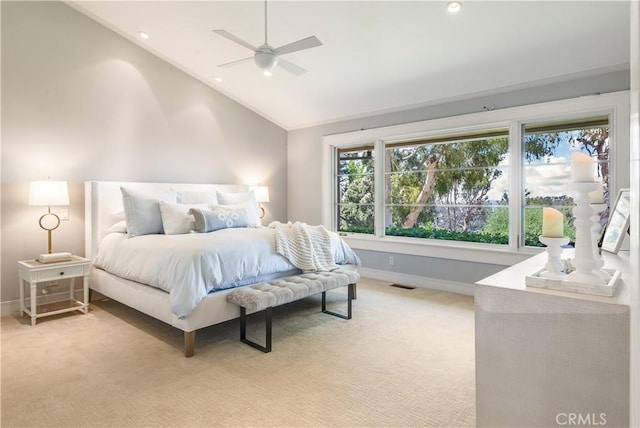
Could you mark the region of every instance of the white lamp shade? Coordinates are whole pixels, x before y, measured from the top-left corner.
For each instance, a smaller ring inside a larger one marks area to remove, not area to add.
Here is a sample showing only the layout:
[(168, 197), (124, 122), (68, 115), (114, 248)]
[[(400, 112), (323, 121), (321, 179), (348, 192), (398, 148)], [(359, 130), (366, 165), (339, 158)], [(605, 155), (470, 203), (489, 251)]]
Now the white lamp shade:
[(269, 202), (269, 191), (267, 186), (255, 186), (251, 188), (252, 189), (254, 193), (256, 200), (256, 202), (260, 203), (263, 202)]
[(62, 206), (69, 205), (69, 198), (67, 182), (65, 181), (54, 181), (45, 180), (41, 181), (35, 181), (31, 182), (29, 198), (29, 205), (40, 206)]

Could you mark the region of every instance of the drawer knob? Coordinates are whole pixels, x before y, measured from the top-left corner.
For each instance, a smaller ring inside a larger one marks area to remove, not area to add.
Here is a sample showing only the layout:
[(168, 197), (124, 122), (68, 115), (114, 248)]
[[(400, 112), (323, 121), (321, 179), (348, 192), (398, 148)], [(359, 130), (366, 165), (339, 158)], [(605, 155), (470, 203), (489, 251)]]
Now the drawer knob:
[(64, 271), (61, 271), (60, 274), (61, 276), (64, 275)]

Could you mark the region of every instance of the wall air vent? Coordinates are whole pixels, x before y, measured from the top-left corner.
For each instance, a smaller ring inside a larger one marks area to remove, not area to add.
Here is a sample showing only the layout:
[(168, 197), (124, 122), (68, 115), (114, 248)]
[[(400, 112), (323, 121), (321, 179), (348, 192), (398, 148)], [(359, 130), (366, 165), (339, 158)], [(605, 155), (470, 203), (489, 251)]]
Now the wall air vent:
[(403, 289), (412, 290), (416, 288), (417, 287), (408, 286), (394, 283), (389, 286)]

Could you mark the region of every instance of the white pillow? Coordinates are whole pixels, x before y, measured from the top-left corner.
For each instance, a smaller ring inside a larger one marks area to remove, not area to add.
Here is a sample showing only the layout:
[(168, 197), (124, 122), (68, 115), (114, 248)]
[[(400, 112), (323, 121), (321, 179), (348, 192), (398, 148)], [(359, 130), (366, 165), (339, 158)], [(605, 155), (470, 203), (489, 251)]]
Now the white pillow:
[(122, 220), (117, 222), (110, 227), (108, 229), (106, 233), (108, 234), (111, 233), (127, 233), (126, 224), (125, 220)]
[(215, 191), (191, 191), (186, 190), (182, 191), (177, 191), (177, 202), (181, 204), (207, 204), (214, 205), (218, 204), (217, 195)]
[(262, 225), (258, 210), (258, 205), (256, 201), (254, 192), (252, 191), (229, 193), (217, 191), (218, 204), (224, 206), (233, 205), (240, 205), (245, 207), (247, 211), (249, 224), (250, 227), (258, 227)]
[(129, 237), (132, 237), (149, 234), (162, 234), (163, 230), (162, 219), (159, 204), (160, 200), (176, 203), (176, 193), (173, 191), (168, 191), (151, 194), (142, 192), (124, 187), (121, 187), (126, 226)]
[(187, 212), (192, 208), (208, 208), (208, 204), (192, 204), (188, 205), (184, 204), (174, 204), (160, 200), (159, 203), (164, 233), (168, 235), (179, 234), (186, 234), (191, 232), (195, 227), (195, 217)]

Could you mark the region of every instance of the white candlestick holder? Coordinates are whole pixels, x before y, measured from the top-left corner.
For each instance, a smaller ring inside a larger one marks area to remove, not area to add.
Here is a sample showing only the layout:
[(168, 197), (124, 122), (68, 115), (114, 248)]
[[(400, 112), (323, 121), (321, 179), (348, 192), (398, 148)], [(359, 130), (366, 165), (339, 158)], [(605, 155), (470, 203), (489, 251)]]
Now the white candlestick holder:
[(595, 271), (597, 275), (601, 277), (603, 280), (607, 281), (612, 277), (608, 273), (602, 270), (604, 263), (598, 245), (601, 229), (602, 227), (600, 223), (600, 215), (607, 207), (607, 205), (603, 203), (590, 203), (593, 213), (591, 218), (592, 222), (591, 233), (592, 231), (592, 245), (594, 257), (596, 261), (596, 267)]
[(568, 275), (568, 279), (575, 282), (592, 285), (600, 285), (607, 282), (596, 272), (600, 267), (594, 253), (592, 230), (593, 223), (592, 218), (594, 211), (590, 203), (589, 193), (597, 189), (599, 183), (595, 182), (574, 182), (569, 185), (571, 190), (575, 193), (574, 200), (576, 204), (573, 210), (575, 218), (574, 223), (576, 229), (575, 250), (575, 256), (572, 263), (576, 270)]
[(569, 240), (565, 237), (561, 238), (539, 237), (540, 241), (547, 246), (546, 250), (548, 254), (547, 261), (544, 267), (525, 277), (525, 284), (529, 287), (535, 287), (568, 292), (576, 292), (610, 297), (615, 294), (620, 278), (620, 272), (616, 270), (604, 269), (602, 260), (597, 247), (599, 232), (599, 216), (595, 215), (607, 207), (602, 204), (590, 204), (589, 192), (595, 190), (599, 184), (595, 182), (575, 182), (570, 184), (570, 188), (575, 192), (574, 223), (576, 231), (574, 258), (565, 260), (569, 268), (565, 268), (563, 261), (560, 256), (562, 248)]
[(562, 246), (568, 244), (570, 240), (569, 237), (553, 237), (539, 236), (539, 241), (545, 245), (546, 245), (547, 259), (544, 269), (538, 274), (542, 277), (551, 278), (562, 278), (566, 277), (564, 270), (564, 265), (561, 259)]

